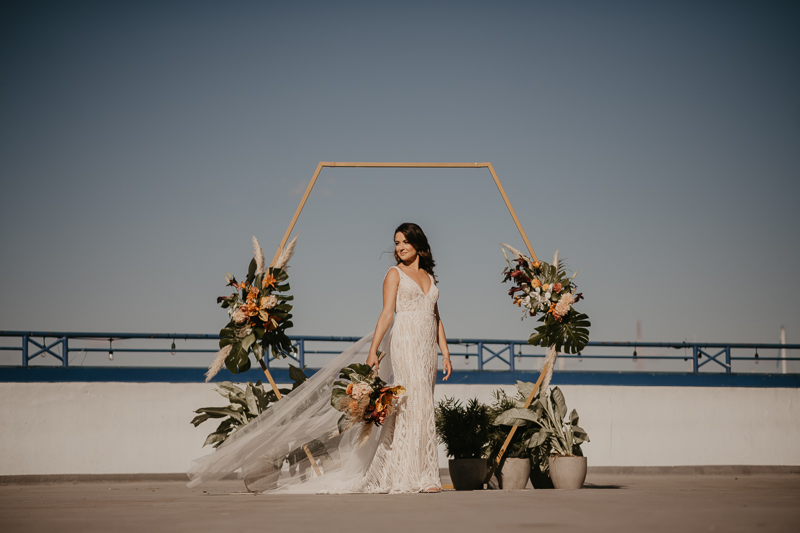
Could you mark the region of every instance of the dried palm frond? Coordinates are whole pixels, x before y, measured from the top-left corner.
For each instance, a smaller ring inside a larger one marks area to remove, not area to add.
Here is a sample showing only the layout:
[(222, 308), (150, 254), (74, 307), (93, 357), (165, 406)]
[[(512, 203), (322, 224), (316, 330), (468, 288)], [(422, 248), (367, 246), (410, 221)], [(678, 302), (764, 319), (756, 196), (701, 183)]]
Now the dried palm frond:
[(286, 246), (281, 253), (279, 257), (274, 266), (274, 268), (278, 268), (285, 269), (294, 252), (296, 241), (299, 236), (299, 232)]
[(256, 237), (254, 236), (252, 237), (253, 247), (253, 251), (254, 257), (256, 261), (256, 275), (264, 273), (266, 271), (265, 266), (265, 260), (263, 251)]
[(232, 349), (232, 345), (229, 344), (224, 347), (218, 351), (213, 362), (209, 367), (208, 371), (205, 375), (206, 377), (205, 381), (208, 382), (224, 367), (225, 361), (230, 353)]

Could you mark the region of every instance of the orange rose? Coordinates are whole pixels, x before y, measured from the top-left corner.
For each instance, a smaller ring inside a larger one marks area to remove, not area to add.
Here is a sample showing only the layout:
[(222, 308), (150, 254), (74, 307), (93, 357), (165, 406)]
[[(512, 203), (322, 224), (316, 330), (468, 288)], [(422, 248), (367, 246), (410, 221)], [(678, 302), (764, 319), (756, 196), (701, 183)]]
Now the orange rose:
[(543, 284), (542, 286), (542, 290), (545, 292), (547, 292), (548, 291), (550, 287), (549, 284)]
[(542, 284), (540, 279), (534, 279), (531, 284), (534, 289), (537, 288), (541, 287)]

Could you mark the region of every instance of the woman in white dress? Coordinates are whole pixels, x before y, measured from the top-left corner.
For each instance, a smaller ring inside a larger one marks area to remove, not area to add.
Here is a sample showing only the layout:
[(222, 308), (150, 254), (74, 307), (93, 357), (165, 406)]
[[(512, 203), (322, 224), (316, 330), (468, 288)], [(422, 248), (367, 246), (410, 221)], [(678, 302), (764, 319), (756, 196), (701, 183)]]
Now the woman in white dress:
[(437, 367), (438, 348), (443, 352), (444, 381), (448, 379), (452, 369), (444, 328), (438, 312), (438, 290), (433, 273), (435, 264), (426, 236), (418, 225), (406, 222), (397, 228), (395, 234), (395, 258), (398, 264), (389, 270), (383, 282), (383, 308), (374, 332), (366, 364), (378, 368), (377, 348), (394, 320), (390, 352), (395, 382), (406, 387), (406, 393), (398, 403), (394, 417), (385, 424), (376, 455), (362, 482), (353, 488), (353, 492), (439, 492), (441, 488), (438, 465), (438, 454), (434, 415), (434, 389)]
[[(389, 270), (383, 282), (383, 309), (374, 332), (366, 336), (331, 361), (288, 395), (230, 436), (215, 452), (194, 461), (188, 473), (191, 487), (240, 471), (251, 490), (302, 493), (385, 493), (438, 492), (442, 489), (439, 474), (433, 395), (437, 366), (438, 350), (442, 350), (444, 379), (448, 379), (452, 370), (445, 334), (437, 306), (438, 290), (433, 274), (434, 262), (426, 237), (417, 224), (404, 223), (395, 230), (395, 258), (398, 264)], [(341, 413), (330, 405), (332, 388), (342, 368), (353, 363), (360, 363), (365, 361), (379, 370), (380, 377), (389, 383), (402, 385), (406, 390), (382, 426), (374, 429), (366, 443), (359, 441), (357, 431), (349, 430), (340, 435), (337, 428)], [(287, 469), (283, 460), (290, 451), (300, 459), (299, 468)], [(388, 354), (379, 365), (377, 355), (378, 349)], [(314, 464), (305, 458), (306, 454), (313, 456)]]

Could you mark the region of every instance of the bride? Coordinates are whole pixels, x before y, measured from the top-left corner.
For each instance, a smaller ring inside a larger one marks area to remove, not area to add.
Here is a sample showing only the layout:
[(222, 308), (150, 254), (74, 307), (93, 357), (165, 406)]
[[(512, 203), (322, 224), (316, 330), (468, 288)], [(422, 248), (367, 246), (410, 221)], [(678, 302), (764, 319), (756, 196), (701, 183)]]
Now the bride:
[[(444, 381), (449, 378), (452, 368), (443, 325), (438, 312), (438, 289), (433, 272), (435, 264), (426, 236), (418, 225), (404, 222), (394, 232), (396, 264), (388, 270), (383, 283), (383, 308), (373, 334), (364, 337), (317, 372), (290, 394), (232, 435), (216, 452), (195, 461), (189, 471), (190, 487), (203, 482), (219, 479), (240, 469), (246, 481), (256, 479), (258, 490), (280, 490), (301, 493), (386, 493), (439, 492), (441, 488), (434, 417), (434, 389), (439, 349), (443, 355)], [(367, 364), (375, 368), (386, 382), (404, 386), (406, 391), (382, 426), (373, 430), (366, 444), (360, 443), (354, 430), (339, 434), (337, 424), (340, 414), (330, 403), (332, 387), (342, 367), (365, 359)], [(288, 452), (290, 457), (298, 458), (301, 475), (282, 467)], [(379, 363), (377, 354), (379, 349), (388, 355)]]

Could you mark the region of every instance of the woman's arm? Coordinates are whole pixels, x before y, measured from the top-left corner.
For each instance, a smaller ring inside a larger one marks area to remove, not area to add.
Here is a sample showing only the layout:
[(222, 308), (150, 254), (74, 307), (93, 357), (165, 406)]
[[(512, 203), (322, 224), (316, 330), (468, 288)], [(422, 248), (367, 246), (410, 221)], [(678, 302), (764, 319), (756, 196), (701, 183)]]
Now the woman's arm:
[(384, 279), (383, 288), (383, 308), (378, 320), (374, 333), (366, 364), (379, 370), (379, 366), (377, 354), (377, 349), (392, 322), (395, 310), (395, 305), (400, 276), (395, 268), (391, 268)]
[(438, 344), (444, 358), (443, 363), (444, 380), (447, 381), (452, 371), (452, 366), (443, 323), (440, 317), (437, 303), (434, 310), (437, 321), (437, 336)]

